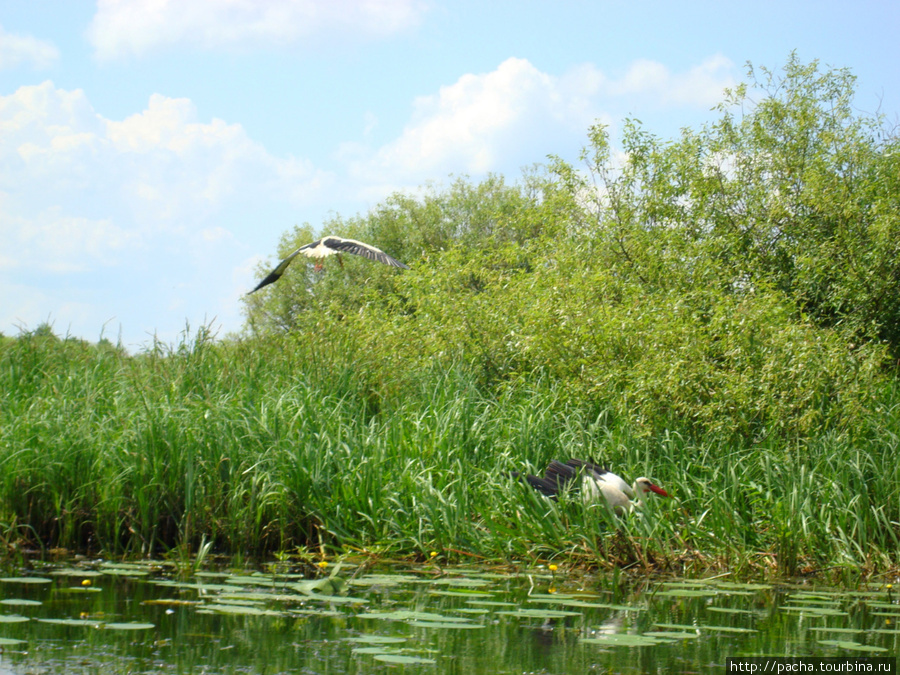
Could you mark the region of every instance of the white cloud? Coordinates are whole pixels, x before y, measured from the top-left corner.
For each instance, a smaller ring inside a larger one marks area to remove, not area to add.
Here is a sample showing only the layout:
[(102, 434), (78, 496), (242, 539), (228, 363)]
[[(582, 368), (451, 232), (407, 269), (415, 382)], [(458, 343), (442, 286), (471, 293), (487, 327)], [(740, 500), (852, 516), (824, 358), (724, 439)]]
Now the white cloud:
[(0, 25), (0, 70), (11, 68), (26, 64), (38, 69), (50, 67), (59, 59), (59, 50), (50, 42), (38, 39), (28, 35), (20, 35), (7, 32)]
[[(0, 288), (0, 330), (52, 320), (61, 329), (92, 336), (113, 316), (126, 323), (130, 338), (169, 322), (173, 305), (196, 323), (208, 312), (236, 327), (239, 309), (229, 272), (245, 260), (249, 252), (242, 249), (248, 230), (257, 230), (268, 222), (288, 223), (292, 213), (331, 181), (327, 174), (313, 170), (305, 160), (275, 157), (247, 136), (242, 126), (218, 120), (200, 122), (191, 101), (154, 95), (143, 111), (119, 121), (105, 118), (93, 109), (83, 91), (64, 91), (47, 82), (0, 97)], [(251, 273), (243, 279), (245, 289), (252, 279)]]
[[(8, 96), (0, 96), (0, 189), (10, 195), (6, 208), (36, 204), (59, 207), (66, 217), (85, 218), (92, 222), (128, 223), (127, 227), (181, 228), (224, 207), (243, 187), (255, 190), (260, 197), (276, 195), (282, 200), (300, 204), (330, 181), (328, 174), (315, 171), (307, 161), (272, 156), (259, 144), (248, 137), (242, 126), (215, 119), (208, 122), (197, 122), (195, 106), (188, 100), (152, 95), (146, 109), (121, 121), (105, 119), (94, 111), (83, 92), (59, 90), (50, 82), (22, 88)], [(32, 209), (25, 220), (37, 218)]]
[(155, 48), (176, 44), (187, 44), (201, 48), (236, 47), (290, 44), (328, 31), (339, 30), (365, 36), (379, 37), (405, 30), (417, 24), (425, 8), (424, 0), (98, 0), (97, 11), (87, 32), (88, 38), (100, 59), (113, 59), (129, 55), (141, 55)]
[(658, 105), (676, 105), (709, 106), (721, 101), (723, 88), (734, 86), (735, 82), (732, 76), (734, 64), (723, 55), (714, 55), (686, 72), (673, 74), (667, 67), (660, 63), (644, 59), (635, 61), (622, 78), (609, 83), (608, 92), (614, 96), (632, 96), (640, 99), (643, 103), (654, 102)]
[(348, 164), (352, 176), (367, 186), (367, 196), (376, 197), (398, 187), (407, 187), (452, 173), (482, 174), (489, 171), (509, 171), (545, 158), (548, 153), (559, 153), (584, 144), (587, 127), (597, 119), (610, 123), (613, 111), (638, 100), (661, 108), (675, 106), (704, 107), (720, 98), (723, 87), (732, 85), (730, 61), (718, 55), (685, 72), (673, 73), (660, 63), (644, 60), (635, 62), (620, 78), (611, 78), (591, 64), (578, 65), (558, 77), (541, 71), (525, 59), (509, 58), (489, 73), (463, 75), (455, 83), (441, 87), (437, 93), (414, 100), (412, 118), (399, 137), (376, 149), (359, 144), (345, 144), (338, 153)]
[[(144, 110), (120, 120), (107, 119), (94, 110), (84, 92), (58, 89), (49, 81), (0, 97), (0, 289), (0, 331), (51, 319), (63, 332), (71, 328), (78, 334), (92, 336), (113, 316), (125, 323), (129, 338), (171, 322), (173, 307), (196, 323), (208, 314), (236, 327), (240, 318), (230, 271), (245, 262), (249, 252), (241, 249), (249, 233), (273, 223), (289, 224), (294, 212), (334, 181), (329, 174), (313, 169), (308, 161), (271, 155), (240, 126), (220, 120), (200, 121), (192, 101), (153, 95)], [(245, 291), (252, 274), (243, 279)]]

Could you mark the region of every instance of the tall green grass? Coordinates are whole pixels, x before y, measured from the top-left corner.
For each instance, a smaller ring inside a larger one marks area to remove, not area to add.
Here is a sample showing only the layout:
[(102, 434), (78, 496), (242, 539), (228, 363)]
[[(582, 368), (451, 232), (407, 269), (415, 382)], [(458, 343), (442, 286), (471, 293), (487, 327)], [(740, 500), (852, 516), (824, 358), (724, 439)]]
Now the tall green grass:
[[(883, 392), (872, 414), (875, 432), (859, 438), (835, 434), (752, 445), (666, 434), (651, 438), (614, 424), (605, 411), (578, 407), (551, 381), (535, 377), (516, 386), (486, 392), (463, 364), (411, 373), (403, 393), (391, 396), (375, 390), (343, 347), (290, 339), (216, 342), (203, 330), (174, 347), (159, 345), (134, 357), (107, 344), (93, 345), (44, 334), (29, 334), (0, 342), (0, 536), (9, 546), (21, 541), (125, 555), (153, 555), (178, 546), (197, 547), (210, 538), (220, 551), (256, 556), (303, 547), (333, 554), (352, 549), (393, 556), (428, 556), (431, 550), (451, 559), (571, 559), (589, 566), (634, 566), (700, 573), (712, 568), (748, 573), (768, 570), (791, 574), (832, 568), (880, 571), (900, 563), (900, 417), (896, 387)], [(641, 513), (617, 520), (601, 505), (586, 506), (576, 498), (551, 502), (508, 475), (512, 471), (541, 472), (549, 459), (594, 458), (629, 478), (648, 474), (673, 494), (673, 500), (657, 499)]]

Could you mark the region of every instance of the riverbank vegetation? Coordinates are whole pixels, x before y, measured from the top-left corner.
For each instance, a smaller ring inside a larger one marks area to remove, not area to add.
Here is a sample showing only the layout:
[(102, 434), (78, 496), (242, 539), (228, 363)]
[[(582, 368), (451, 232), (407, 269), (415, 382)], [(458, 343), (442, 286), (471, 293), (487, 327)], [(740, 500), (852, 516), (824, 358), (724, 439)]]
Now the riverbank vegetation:
[[(206, 327), (133, 356), (108, 343), (90, 344), (54, 335), (47, 327), (0, 341), (0, 544), (58, 546), (139, 555), (213, 539), (220, 550), (255, 554), (301, 550), (497, 559), (568, 558), (589, 566), (632, 565), (695, 573), (714, 567), (748, 574), (769, 569), (791, 574), (837, 567), (875, 573), (897, 566), (900, 548), (900, 386), (900, 159), (897, 136), (881, 117), (855, 110), (852, 74), (791, 59), (780, 72), (750, 70), (749, 83), (727, 93), (716, 122), (668, 141), (656, 138), (633, 119), (625, 122), (618, 155), (605, 127), (593, 127), (581, 167), (555, 159), (512, 183), (498, 176), (391, 197), (364, 216), (332, 219), (320, 231), (369, 241), (412, 267), (404, 273), (349, 256), (342, 267), (294, 265), (279, 283), (247, 298), (245, 334), (216, 340)], [(541, 471), (549, 459), (569, 457), (594, 458), (626, 476), (650, 475), (674, 495), (624, 520), (574, 500), (548, 501), (508, 477), (511, 470)], [(284, 235), (282, 254), (314, 237), (306, 225)]]

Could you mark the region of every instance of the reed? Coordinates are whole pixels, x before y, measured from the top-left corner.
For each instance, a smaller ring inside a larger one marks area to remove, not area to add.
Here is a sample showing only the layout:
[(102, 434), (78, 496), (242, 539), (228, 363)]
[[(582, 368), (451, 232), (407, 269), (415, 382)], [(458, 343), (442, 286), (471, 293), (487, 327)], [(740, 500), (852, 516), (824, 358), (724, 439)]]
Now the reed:
[[(354, 368), (353, 355), (302, 340), (215, 341), (203, 330), (170, 348), (160, 345), (134, 357), (108, 344), (93, 345), (45, 334), (25, 335), (0, 343), (0, 529), (6, 551), (19, 542), (136, 556), (203, 548), (251, 556), (303, 549), (333, 554), (361, 549), (388, 555), (497, 560), (567, 559), (589, 566), (704, 571), (709, 568), (793, 574), (829, 568), (878, 571), (897, 565), (900, 548), (900, 419), (896, 386), (880, 393), (877, 432), (856, 438), (841, 434), (747, 444), (668, 433), (652, 438), (615, 423), (605, 411), (576, 406), (552, 381), (536, 376), (503, 389), (486, 390), (465, 366), (426, 368), (412, 375), (402, 396), (385, 396)], [(674, 494), (673, 500), (657, 500), (642, 513), (618, 520), (601, 506), (585, 506), (577, 497), (551, 502), (508, 476), (513, 469), (540, 472), (551, 458), (597, 458), (626, 476), (651, 475)]]

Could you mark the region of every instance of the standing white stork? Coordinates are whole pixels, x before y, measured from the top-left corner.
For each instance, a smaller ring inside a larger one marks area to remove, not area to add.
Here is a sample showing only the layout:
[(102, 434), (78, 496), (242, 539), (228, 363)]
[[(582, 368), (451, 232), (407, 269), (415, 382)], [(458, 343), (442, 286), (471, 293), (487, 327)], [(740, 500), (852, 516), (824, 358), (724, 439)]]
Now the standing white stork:
[[(585, 502), (593, 503), (603, 498), (614, 512), (621, 515), (643, 507), (643, 497), (653, 494), (669, 497), (668, 493), (644, 476), (639, 478), (630, 486), (619, 476), (598, 465), (578, 459), (571, 459), (565, 463), (555, 460), (551, 461), (543, 477), (528, 475), (524, 476), (524, 480), (535, 489), (554, 499), (566, 488), (579, 489)], [(514, 473), (515, 478), (520, 475)]]
[[(301, 254), (314, 259), (320, 259), (337, 254), (339, 263), (343, 266), (340, 253), (348, 253), (358, 255), (388, 265), (405, 269), (410, 269), (407, 265), (397, 260), (374, 246), (355, 240), (332, 236), (328, 236), (308, 244), (301, 246), (281, 261), (248, 295), (278, 280), (284, 273), (291, 262), (297, 255)], [(317, 262), (315, 267), (321, 270), (321, 263)]]

